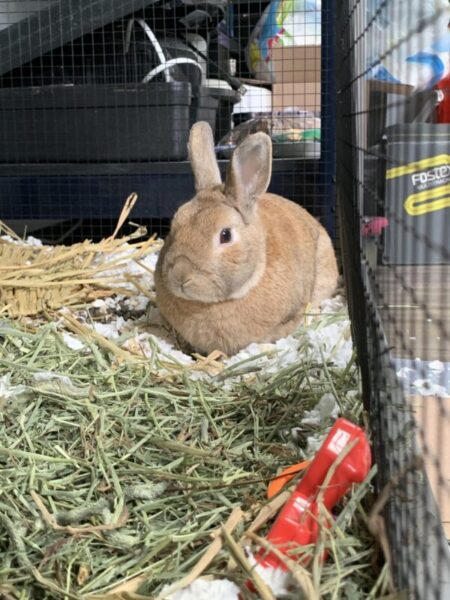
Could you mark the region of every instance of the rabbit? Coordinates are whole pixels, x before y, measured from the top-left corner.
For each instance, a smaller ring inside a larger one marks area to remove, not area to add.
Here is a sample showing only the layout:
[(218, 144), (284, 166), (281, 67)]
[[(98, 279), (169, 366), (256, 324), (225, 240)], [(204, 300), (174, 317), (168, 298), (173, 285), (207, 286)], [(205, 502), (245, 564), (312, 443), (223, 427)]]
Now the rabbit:
[(317, 220), (297, 204), (280, 196), (266, 192), (271, 179), (272, 157), (271, 137), (261, 131), (251, 135), (239, 144), (232, 155), (224, 185), (216, 161), (212, 131), (207, 122), (196, 122), (190, 131), (188, 152), (194, 174), (196, 195), (176, 211), (169, 232), (159, 256), (155, 271), (156, 304), (163, 317), (195, 351), (206, 355), (217, 349), (226, 355), (233, 355), (253, 342), (273, 342), (294, 332), (304, 317), (306, 306), (317, 308), (321, 301), (333, 295), (338, 284), (338, 268), (330, 237)]

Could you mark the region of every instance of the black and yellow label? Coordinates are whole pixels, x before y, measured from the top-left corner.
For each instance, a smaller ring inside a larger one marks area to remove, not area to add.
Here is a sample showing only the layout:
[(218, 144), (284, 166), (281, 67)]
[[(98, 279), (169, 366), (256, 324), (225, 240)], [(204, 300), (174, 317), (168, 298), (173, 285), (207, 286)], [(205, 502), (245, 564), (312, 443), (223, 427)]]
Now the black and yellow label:
[(404, 202), (404, 210), (411, 216), (420, 216), (428, 213), (438, 211), (450, 207), (450, 184), (410, 195)]
[(404, 210), (408, 215), (416, 217), (445, 209), (450, 207), (450, 154), (440, 154), (435, 156), (388, 169), (386, 173), (386, 180), (400, 179), (401, 187), (405, 186), (405, 195), (410, 191), (414, 191), (404, 200)]
[(433, 172), (433, 168), (440, 167), (444, 167), (450, 165), (450, 155), (445, 154), (438, 155), (396, 167), (391, 168), (386, 171), (386, 179), (392, 179), (408, 175), (418, 174), (422, 171), (429, 169)]

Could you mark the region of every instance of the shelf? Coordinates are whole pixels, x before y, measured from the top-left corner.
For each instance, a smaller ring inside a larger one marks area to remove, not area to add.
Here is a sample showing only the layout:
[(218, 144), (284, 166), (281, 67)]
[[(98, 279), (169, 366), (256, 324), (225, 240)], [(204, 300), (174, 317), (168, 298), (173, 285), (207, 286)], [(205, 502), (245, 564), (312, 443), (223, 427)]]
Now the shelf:
[[(149, 175), (191, 175), (192, 171), (188, 161), (174, 161), (172, 162), (112, 163), (45, 163), (35, 164), (31, 163), (15, 164), (0, 164), (0, 176), (18, 177), (37, 176), (92, 176)], [(283, 158), (273, 160), (273, 172), (293, 171), (300, 164), (312, 166), (318, 159)], [(225, 172), (229, 160), (219, 160), (218, 164), (222, 172)]]
[(0, 31), (0, 76), (28, 62), (85, 34), (125, 16), (142, 9), (148, 4), (152, 4), (152, 0), (125, 0), (115, 3), (110, 0), (79, 0), (75, 2), (68, 0), (60, 0), (44, 4), (27, 17), (7, 27)]
[[(194, 195), (194, 184), (189, 161), (168, 163), (59, 165), (1, 165), (0, 212), (3, 220), (20, 218), (25, 220), (54, 219), (116, 219), (128, 195), (134, 191), (138, 194), (139, 199), (130, 218), (161, 219), (171, 218), (178, 207)], [(317, 160), (275, 159), (273, 163), (273, 172), (269, 191), (291, 197), (297, 192), (298, 200), (324, 195), (320, 188), (324, 173), (323, 163)], [(221, 172), (225, 172), (228, 161), (219, 161)]]
[(369, 92), (376, 92), (388, 94), (408, 95), (414, 93), (414, 86), (404, 84), (385, 81), (373, 80), (368, 80), (367, 83), (368, 84)]

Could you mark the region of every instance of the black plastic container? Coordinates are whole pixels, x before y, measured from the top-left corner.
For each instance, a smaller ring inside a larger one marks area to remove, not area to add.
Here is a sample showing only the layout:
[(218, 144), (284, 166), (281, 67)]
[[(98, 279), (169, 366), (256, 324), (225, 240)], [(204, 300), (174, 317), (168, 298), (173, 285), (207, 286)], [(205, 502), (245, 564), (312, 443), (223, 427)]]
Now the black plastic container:
[(215, 140), (217, 137), (216, 127), (219, 104), (219, 99), (210, 95), (210, 89), (203, 87), (201, 87), (194, 90), (190, 112), (190, 126), (199, 121), (207, 121), (211, 127)]
[(191, 84), (172, 81), (144, 84), (121, 84), (87, 85), (0, 89), (0, 163), (91, 162), (130, 162), (156, 160), (183, 160), (187, 158), (187, 143), (191, 122), (204, 114), (211, 118), (213, 109), (204, 98), (192, 106)]
[[(384, 263), (389, 264), (425, 265), (430, 264), (449, 264), (450, 248), (449, 225), (449, 204), (450, 166), (448, 156), (450, 125), (421, 123), (410, 123), (390, 126), (385, 132), (383, 153), (386, 158), (385, 189), (386, 216), (390, 221), (385, 233)], [(439, 240), (440, 244), (429, 242)]]
[(232, 125), (232, 113), (235, 102), (238, 102), (240, 97), (239, 93), (225, 85), (222, 87), (220, 83), (215, 86), (210, 84), (204, 88), (206, 93), (218, 102), (215, 123), (215, 143), (219, 142), (231, 129)]
[(236, 113), (232, 115), (232, 117), (233, 123), (235, 127), (247, 121), (257, 118), (267, 116), (269, 115), (269, 113), (261, 112), (249, 112), (245, 113)]
[[(124, 45), (127, 22), (123, 21), (89, 34), (3, 76), (0, 80), (0, 163), (97, 162), (179, 161), (187, 159), (187, 142), (190, 128), (196, 121), (205, 120), (216, 132), (220, 102), (216, 92), (200, 85), (201, 75), (199, 69), (190, 65), (178, 65), (170, 70), (173, 82), (166, 82), (162, 73), (146, 84), (141, 83), (142, 79), (161, 62), (146, 35), (138, 26), (133, 27), (129, 48)], [(163, 37), (164, 54), (168, 59), (185, 55), (192, 59), (197, 58), (177, 40)]]

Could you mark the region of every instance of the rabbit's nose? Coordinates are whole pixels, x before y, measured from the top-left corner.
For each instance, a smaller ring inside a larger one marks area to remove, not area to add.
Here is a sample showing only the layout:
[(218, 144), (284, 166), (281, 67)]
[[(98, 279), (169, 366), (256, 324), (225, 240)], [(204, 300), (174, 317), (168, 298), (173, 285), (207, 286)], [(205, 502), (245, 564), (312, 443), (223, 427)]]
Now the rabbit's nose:
[(175, 289), (178, 289), (180, 294), (181, 293), (184, 297), (184, 295), (189, 293), (189, 286), (192, 281), (193, 281), (193, 277), (187, 276), (186, 277), (173, 280), (173, 284)]
[(192, 277), (189, 276), (184, 279), (184, 280), (179, 282), (179, 285), (182, 291), (185, 291), (186, 289), (189, 285), (192, 280)]
[(182, 290), (192, 279), (192, 266), (190, 262), (183, 257), (178, 257), (171, 267), (170, 272), (170, 278), (174, 284)]

